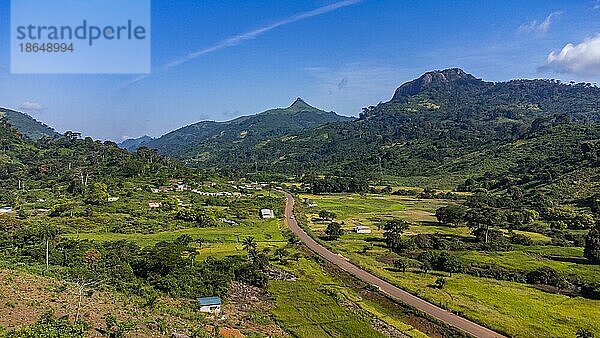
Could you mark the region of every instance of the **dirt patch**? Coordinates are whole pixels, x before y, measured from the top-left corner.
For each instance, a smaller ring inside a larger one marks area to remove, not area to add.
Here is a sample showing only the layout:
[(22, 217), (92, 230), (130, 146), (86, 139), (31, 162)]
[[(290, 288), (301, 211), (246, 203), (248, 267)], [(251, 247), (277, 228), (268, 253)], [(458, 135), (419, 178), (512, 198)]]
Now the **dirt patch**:
[[(0, 270), (0, 325), (10, 329), (18, 329), (33, 323), (37, 321), (41, 315), (49, 310), (53, 310), (56, 316), (66, 316), (73, 322), (77, 314), (78, 293), (74, 284), (49, 278), (32, 275), (24, 272), (9, 270)], [(147, 313), (131, 303), (131, 299), (122, 298), (105, 291), (91, 291), (83, 300), (80, 310), (80, 317), (92, 326), (87, 336), (100, 338), (101, 334), (94, 329), (105, 327), (105, 317), (110, 314), (114, 316), (121, 321), (130, 320), (136, 323), (136, 329), (128, 336), (145, 336), (152, 335), (150, 327), (143, 324), (139, 326), (147, 317)]]
[(393, 266), (395, 261), (397, 258), (398, 257), (390, 254), (385, 254), (387, 255), (377, 256), (376, 260), (389, 266)]
[(273, 266), (269, 266), (266, 272), (267, 277), (271, 280), (284, 281), (295, 281), (297, 280), (297, 276), (290, 272), (277, 268)]
[(270, 313), (270, 309), (274, 306), (274, 300), (266, 290), (256, 287), (234, 282), (229, 289), (229, 297), (227, 303), (222, 306), (222, 321), (228, 325), (244, 331), (250, 331), (257, 332), (270, 337), (286, 337), (290, 335), (277, 325)]
[[(274, 337), (289, 336), (286, 332), (275, 324), (269, 313), (273, 301), (267, 292), (259, 288), (233, 283), (230, 289), (230, 299), (226, 301), (219, 318), (212, 320), (197, 310), (192, 300), (161, 297), (151, 306), (143, 306), (147, 302), (136, 296), (128, 296), (115, 292), (95, 290), (88, 296), (84, 297), (83, 305), (80, 311), (80, 317), (91, 325), (87, 337), (102, 337), (96, 328), (105, 328), (105, 319), (108, 314), (113, 315), (120, 321), (130, 321), (135, 324), (135, 329), (127, 333), (127, 337), (156, 337), (171, 336), (175, 331), (185, 337), (195, 328), (204, 327), (208, 324), (216, 324), (223, 328), (232, 327), (244, 332), (251, 331)], [(78, 293), (74, 284), (64, 281), (13, 270), (0, 270), (0, 325), (8, 329), (18, 329), (36, 322), (44, 312), (52, 309), (57, 317), (67, 316), (73, 323), (77, 310)]]

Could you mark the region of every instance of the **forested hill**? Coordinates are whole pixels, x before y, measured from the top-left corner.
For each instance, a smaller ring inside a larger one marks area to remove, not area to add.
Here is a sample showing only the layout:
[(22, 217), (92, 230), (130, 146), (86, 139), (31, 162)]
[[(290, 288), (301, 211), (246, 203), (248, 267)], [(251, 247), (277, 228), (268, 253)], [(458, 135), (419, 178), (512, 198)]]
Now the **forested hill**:
[[(547, 177), (556, 177), (576, 169), (587, 168), (595, 172), (597, 161), (594, 157), (598, 150), (600, 111), (600, 88), (587, 84), (565, 84), (551, 80), (518, 80), (496, 83), (483, 81), (458, 69), (430, 72), (399, 87), (390, 101), (366, 108), (358, 120), (332, 123), (311, 130), (264, 138), (261, 142), (233, 147), (224, 139), (208, 148), (196, 148), (179, 155), (195, 166), (205, 167), (216, 166), (235, 172), (275, 172), (291, 174), (332, 174), (342, 176), (364, 176), (375, 178), (385, 175), (409, 177), (416, 176), (440, 176), (478, 177), (490, 172), (498, 174), (517, 171), (543, 177), (540, 171), (548, 170)], [(219, 149), (229, 149), (226, 154), (219, 153)]]
[(83, 140), (64, 137), (55, 139), (43, 138), (36, 141), (29, 140), (23, 136), (5, 120), (0, 120), (0, 205), (11, 205), (16, 206), (33, 201), (19, 200), (17, 191), (35, 190), (44, 192), (46, 199), (54, 201), (69, 198), (88, 198), (92, 192), (106, 191), (106, 187), (118, 187), (118, 190), (128, 190), (127, 181), (135, 180), (151, 186), (166, 184), (170, 179), (183, 177), (191, 179), (201, 174), (196, 171), (184, 166), (172, 159), (157, 155), (156, 151), (143, 148), (136, 153), (131, 153), (119, 148), (112, 142), (100, 142), (87, 138)]
[(234, 149), (255, 146), (258, 142), (300, 131), (311, 129), (331, 122), (352, 120), (350, 118), (338, 115), (333, 112), (326, 112), (308, 104), (299, 97), (289, 107), (273, 109), (254, 115), (244, 116), (225, 122), (204, 121), (175, 130), (159, 138), (143, 142), (138, 145), (159, 150), (159, 153), (184, 158), (189, 154), (197, 154), (193, 156), (207, 157), (206, 150), (212, 151), (208, 158), (220, 156), (222, 152)]
[(4, 108), (0, 108), (0, 120), (5, 119), (9, 124), (18, 129), (20, 133), (33, 140), (39, 139), (43, 137), (48, 137), (52, 138), (60, 135), (52, 128), (36, 120), (27, 114)]

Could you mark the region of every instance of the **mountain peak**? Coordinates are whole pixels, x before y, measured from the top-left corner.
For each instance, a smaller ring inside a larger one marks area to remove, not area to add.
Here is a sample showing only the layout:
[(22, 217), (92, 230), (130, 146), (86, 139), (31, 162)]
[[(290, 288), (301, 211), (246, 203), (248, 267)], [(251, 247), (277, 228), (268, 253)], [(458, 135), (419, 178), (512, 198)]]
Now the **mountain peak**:
[(296, 111), (302, 111), (306, 110), (309, 111), (316, 110), (318, 109), (306, 103), (302, 98), (299, 97), (287, 108)]
[(424, 89), (432, 85), (445, 84), (458, 84), (476, 82), (480, 80), (459, 68), (451, 68), (443, 70), (438, 70), (427, 72), (417, 79), (405, 83), (398, 88), (395, 93), (391, 101), (404, 100), (410, 96), (418, 94)]

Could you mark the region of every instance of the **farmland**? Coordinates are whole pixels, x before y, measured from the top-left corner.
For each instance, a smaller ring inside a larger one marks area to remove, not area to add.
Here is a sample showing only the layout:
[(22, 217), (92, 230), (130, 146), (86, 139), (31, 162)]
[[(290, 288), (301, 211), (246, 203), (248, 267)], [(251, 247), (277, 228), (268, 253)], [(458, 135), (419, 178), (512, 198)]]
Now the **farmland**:
[[(565, 295), (522, 282), (517, 282), (480, 277), (465, 273), (448, 274), (440, 271), (422, 271), (416, 256), (404, 258), (408, 264), (405, 273), (393, 267), (395, 261), (403, 258), (400, 254), (390, 251), (386, 246), (383, 236), (383, 225), (386, 220), (402, 219), (411, 223), (403, 236), (410, 237), (426, 234), (437, 234), (469, 243), (474, 240), (467, 227), (449, 227), (437, 223), (434, 213), (441, 206), (458, 202), (402, 196), (365, 194), (308, 195), (304, 194), (299, 196), (306, 203), (298, 209), (305, 212), (304, 224), (329, 247), (363, 268), (413, 293), (501, 332), (518, 337), (543, 336), (572, 336), (578, 328), (585, 327), (596, 331), (600, 329), (600, 322), (594, 319), (600, 315), (600, 301), (576, 296)], [(515, 245), (511, 251), (450, 250), (450, 254), (465, 266), (495, 266), (517, 271), (530, 271), (542, 267), (550, 267), (564, 274), (575, 274), (580, 278), (589, 282), (598, 282), (598, 266), (586, 264), (581, 258), (582, 248), (549, 246), (549, 237), (539, 233), (523, 231), (518, 233), (530, 237), (533, 245)], [(335, 213), (335, 220), (341, 224), (346, 233), (336, 240), (327, 240), (323, 234), (326, 224), (317, 216), (320, 209)], [(351, 229), (359, 224), (371, 227), (372, 234), (354, 234)], [(441, 276), (447, 281), (442, 290), (434, 286)]]

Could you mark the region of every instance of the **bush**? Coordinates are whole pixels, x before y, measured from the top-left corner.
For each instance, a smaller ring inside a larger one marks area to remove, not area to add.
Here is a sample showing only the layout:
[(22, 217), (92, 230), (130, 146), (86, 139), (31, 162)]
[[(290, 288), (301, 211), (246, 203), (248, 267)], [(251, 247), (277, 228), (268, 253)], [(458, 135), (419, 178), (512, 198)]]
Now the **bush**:
[(540, 267), (533, 271), (527, 273), (526, 278), (527, 283), (532, 284), (541, 284), (564, 288), (568, 286), (568, 284), (565, 278), (555, 270), (549, 267)]
[(52, 312), (47, 312), (34, 324), (27, 326), (22, 329), (8, 333), (6, 337), (17, 338), (53, 337), (70, 337), (75, 338), (80, 337), (82, 338), (86, 336), (86, 332), (88, 327), (87, 324), (81, 321), (73, 324), (66, 317), (60, 318), (56, 318)]
[(533, 241), (530, 237), (523, 234), (521, 234), (513, 233), (510, 237), (510, 243), (515, 244), (528, 246), (533, 245)]

